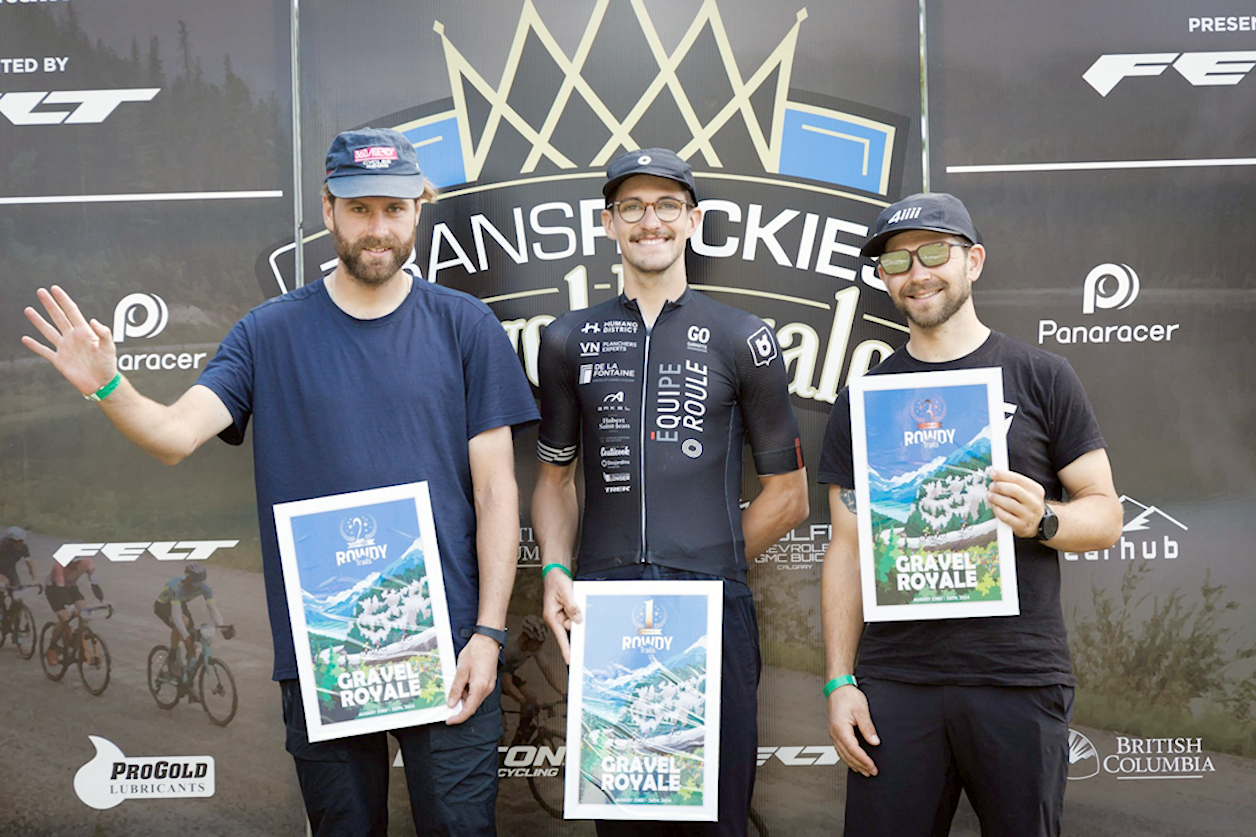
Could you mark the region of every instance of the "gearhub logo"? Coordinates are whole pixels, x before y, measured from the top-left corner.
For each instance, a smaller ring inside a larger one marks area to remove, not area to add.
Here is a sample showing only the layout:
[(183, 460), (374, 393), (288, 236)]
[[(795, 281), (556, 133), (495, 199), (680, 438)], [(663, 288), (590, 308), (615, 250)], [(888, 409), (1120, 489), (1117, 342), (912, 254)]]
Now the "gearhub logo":
[(74, 779), (74, 789), (82, 802), (98, 810), (106, 810), (117, 806), (127, 799), (139, 799), (212, 797), (215, 792), (215, 762), (212, 756), (128, 757), (113, 743), (102, 737), (88, 736), (97, 754), (78, 770)]
[(1070, 562), (1106, 562), (1114, 559), (1122, 562), (1140, 560), (1176, 560), (1181, 553), (1180, 533), (1190, 531), (1188, 526), (1154, 505), (1147, 505), (1123, 494), (1120, 498), (1125, 517), (1121, 537), (1116, 545), (1108, 549), (1083, 553), (1062, 552), (1064, 559)]

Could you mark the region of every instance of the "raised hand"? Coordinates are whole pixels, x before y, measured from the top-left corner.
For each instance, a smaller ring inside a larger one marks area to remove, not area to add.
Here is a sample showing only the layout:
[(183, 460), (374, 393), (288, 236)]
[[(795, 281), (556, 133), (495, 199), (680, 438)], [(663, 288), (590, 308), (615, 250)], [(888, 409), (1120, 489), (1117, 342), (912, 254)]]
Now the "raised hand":
[(90, 395), (111, 381), (117, 373), (116, 351), (110, 330), (96, 319), (87, 320), (71, 297), (60, 286), (52, 285), (51, 291), (41, 288), (36, 293), (48, 315), (48, 321), (31, 306), (24, 309), (25, 316), (43, 336), (50, 347), (29, 336), (22, 336), (22, 343), (34, 353), (48, 361), (83, 395)]

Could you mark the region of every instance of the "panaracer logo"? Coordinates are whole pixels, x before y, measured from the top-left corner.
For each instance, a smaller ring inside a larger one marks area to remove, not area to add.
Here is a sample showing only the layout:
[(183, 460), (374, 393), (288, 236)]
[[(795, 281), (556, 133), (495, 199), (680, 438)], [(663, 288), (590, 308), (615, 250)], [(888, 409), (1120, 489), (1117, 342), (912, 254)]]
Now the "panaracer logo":
[(787, 571), (810, 570), (822, 564), (831, 535), (831, 526), (827, 524), (814, 524), (793, 530), (763, 553), (755, 557), (755, 564), (773, 564), (778, 571)]
[(375, 535), (379, 526), (374, 517), (368, 514), (349, 515), (341, 521), (339, 532), (346, 542), (346, 549), (335, 552), (337, 567), (351, 562), (357, 565), (364, 566), (386, 558), (387, 544), (375, 544)]
[[(152, 339), (165, 330), (169, 320), (169, 310), (165, 300), (156, 294), (136, 292), (123, 297), (115, 307), (112, 334), (116, 344), (121, 345), (129, 338)], [(117, 358), (118, 369), (122, 372), (199, 369), (209, 352), (120, 352)]]
[(1193, 86), (1236, 86), (1256, 65), (1256, 51), (1218, 51), (1212, 52), (1113, 54), (1101, 55), (1081, 77), (1102, 96), (1106, 97), (1123, 79), (1130, 77), (1152, 77), (1161, 75), (1170, 65)]
[(132, 293), (123, 298), (115, 307), (113, 326), (113, 339), (116, 344), (122, 344), (128, 337), (137, 338), (151, 338), (161, 333), (166, 327), (169, 317), (168, 307), (163, 299), (155, 294), (141, 293)]
[(1069, 780), (1085, 780), (1105, 772), (1119, 780), (1197, 780), (1217, 771), (1210, 757), (1202, 750), (1202, 738), (1177, 737), (1171, 738), (1136, 737), (1121, 735), (1115, 735), (1115, 752), (1102, 754), (1087, 737), (1070, 729), (1069, 744)]
[(770, 760), (774, 759), (788, 766), (823, 766), (836, 765), (842, 763), (833, 745), (812, 745), (810, 746), (788, 746), (784, 747), (764, 746), (758, 747), (757, 766), (762, 767)]
[(1097, 266), (1088, 274), (1083, 284), (1083, 314), (1094, 314), (1096, 307), (1104, 309), (1123, 309), (1129, 307), (1139, 295), (1141, 285), (1137, 274), (1129, 265), (1106, 263)]
[[(1041, 319), (1038, 326), (1038, 341), (1041, 346), (1050, 339), (1059, 345), (1164, 342), (1170, 342), (1180, 324), (1119, 323), (1070, 325), (1062, 324), (1053, 319)], [(1082, 315), (1093, 316), (1100, 310), (1123, 310), (1129, 308), (1139, 296), (1141, 283), (1137, 272), (1127, 264), (1103, 263), (1092, 269), (1083, 281)]]
[(88, 736), (97, 754), (78, 770), (74, 779), (74, 790), (86, 805), (99, 810), (106, 810), (117, 806), (127, 799), (181, 798), (210, 797), (215, 793), (215, 764), (213, 756), (128, 757), (109, 740), (96, 736)]
[(54, 554), (54, 560), (64, 567), (75, 559), (103, 554), (110, 562), (134, 562), (146, 551), (159, 561), (189, 561), (206, 560), (218, 549), (233, 548), (239, 544), (239, 540), (186, 540), (182, 541), (99, 543), (67, 543), (58, 548)]
[(1126, 520), (1123, 526), (1122, 537), (1115, 546), (1105, 550), (1080, 553), (1062, 552), (1064, 559), (1071, 562), (1084, 561), (1094, 562), (1114, 560), (1125, 561), (1162, 559), (1167, 560), (1177, 559), (1180, 554), (1179, 533), (1190, 531), (1185, 524), (1153, 505), (1149, 506), (1123, 494), (1120, 498)]
[[(38, 92), (12, 92), (0, 94), (0, 113), (16, 126), (44, 126), (66, 124), (94, 124), (103, 122), (122, 104), (128, 102), (148, 102), (160, 92), (160, 88), (137, 89), (89, 90)], [(53, 105), (77, 105), (69, 110), (47, 108)]]

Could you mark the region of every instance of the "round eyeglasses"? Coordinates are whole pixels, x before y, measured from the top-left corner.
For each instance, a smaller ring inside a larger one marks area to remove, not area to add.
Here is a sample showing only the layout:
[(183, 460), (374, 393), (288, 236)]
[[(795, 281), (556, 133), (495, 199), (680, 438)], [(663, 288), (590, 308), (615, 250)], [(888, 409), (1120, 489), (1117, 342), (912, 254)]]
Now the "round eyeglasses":
[(645, 202), (633, 198), (608, 203), (607, 207), (616, 210), (622, 220), (628, 223), (637, 223), (643, 219), (648, 208), (653, 207), (658, 220), (667, 223), (676, 221), (687, 207), (693, 206), (685, 201), (672, 198), (665, 198), (652, 202)]

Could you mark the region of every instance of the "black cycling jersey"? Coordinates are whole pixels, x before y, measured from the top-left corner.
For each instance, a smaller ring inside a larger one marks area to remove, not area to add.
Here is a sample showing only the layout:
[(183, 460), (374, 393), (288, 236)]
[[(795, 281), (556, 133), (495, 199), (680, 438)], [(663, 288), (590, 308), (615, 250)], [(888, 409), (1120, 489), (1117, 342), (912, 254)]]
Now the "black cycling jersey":
[(743, 441), (748, 438), (759, 476), (791, 472), (803, 467), (797, 423), (788, 396), (786, 371), (774, 333), (761, 319), (687, 289), (677, 301), (667, 301), (651, 329), (646, 328), (636, 302), (622, 295), (603, 304), (563, 315), (547, 327), (539, 351), (539, 373), (543, 416), (538, 437), (538, 457), (555, 465), (571, 464), (582, 444), (586, 498), (578, 569), (584, 574), (635, 563), (652, 563), (745, 581), (746, 566), (740, 504)]

